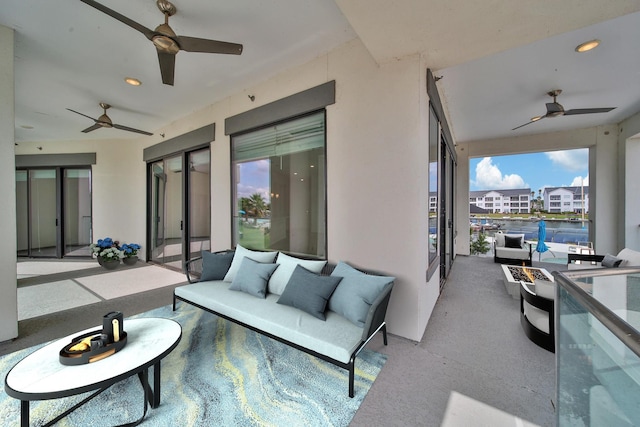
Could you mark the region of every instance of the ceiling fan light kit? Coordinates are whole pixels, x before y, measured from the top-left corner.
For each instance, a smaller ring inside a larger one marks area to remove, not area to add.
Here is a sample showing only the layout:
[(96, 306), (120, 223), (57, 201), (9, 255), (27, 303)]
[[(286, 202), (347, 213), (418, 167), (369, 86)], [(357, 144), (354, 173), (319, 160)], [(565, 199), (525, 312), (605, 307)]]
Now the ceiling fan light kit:
[(115, 11), (93, 0), (80, 0), (84, 3), (108, 15), (141, 33), (155, 45), (157, 51), (163, 84), (174, 85), (175, 55), (181, 50), (192, 52), (241, 55), (243, 48), (241, 44), (184, 36), (177, 35), (169, 25), (169, 17), (177, 13), (176, 7), (167, 0), (156, 0), (157, 8), (165, 15), (165, 21), (153, 30), (146, 27)]
[(547, 95), (553, 98), (553, 103), (545, 103), (547, 111), (545, 115), (531, 118), (530, 121), (514, 128), (512, 130), (516, 130), (530, 124), (545, 118), (550, 118), (562, 116), (601, 113), (606, 113), (616, 108), (617, 107), (597, 108), (575, 109), (565, 110), (561, 104), (557, 102), (557, 97), (562, 93), (562, 89), (555, 89), (547, 92)]

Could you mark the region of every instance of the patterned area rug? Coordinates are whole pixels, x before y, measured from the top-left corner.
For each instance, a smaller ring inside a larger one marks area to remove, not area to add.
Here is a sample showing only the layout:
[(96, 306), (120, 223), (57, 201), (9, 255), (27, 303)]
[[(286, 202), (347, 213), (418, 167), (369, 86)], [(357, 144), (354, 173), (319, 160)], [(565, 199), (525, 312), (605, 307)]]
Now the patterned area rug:
[[(356, 360), (355, 398), (348, 398), (348, 372), (335, 366), (229, 322), (189, 305), (180, 304), (176, 313), (167, 306), (133, 317), (160, 317), (173, 319), (181, 324), (183, 331), (182, 340), (176, 349), (162, 361), (161, 404), (157, 409), (149, 409), (142, 426), (344, 426), (349, 424), (386, 360), (385, 355), (365, 349)], [(57, 424), (61, 426), (91, 425), (96, 426), (120, 424), (137, 420), (143, 413), (143, 394), (139, 379), (135, 376), (113, 386)], [(42, 425), (88, 394), (73, 397), (31, 403), (31, 425)], [(0, 393), (0, 425), (18, 426), (20, 418), (20, 402), (6, 395), (4, 387)], [(41, 346), (37, 346), (0, 357), (0, 373), (3, 379), (13, 365)]]

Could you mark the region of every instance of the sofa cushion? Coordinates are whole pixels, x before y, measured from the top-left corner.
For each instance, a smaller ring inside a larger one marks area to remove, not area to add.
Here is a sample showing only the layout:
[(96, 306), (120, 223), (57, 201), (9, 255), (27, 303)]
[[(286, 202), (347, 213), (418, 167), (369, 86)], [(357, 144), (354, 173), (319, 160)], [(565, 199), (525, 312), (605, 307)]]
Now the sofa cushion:
[(265, 298), (266, 294), (267, 284), (270, 277), (277, 268), (277, 264), (260, 263), (246, 257), (242, 261), (239, 269), (235, 276), (229, 289), (231, 290), (242, 291), (254, 296), (261, 298)]
[(619, 267), (623, 260), (623, 259), (617, 257), (609, 254), (606, 254), (601, 262), (601, 267), (615, 268)]
[(628, 248), (624, 248), (618, 253), (617, 257), (625, 260), (619, 266), (640, 266), (640, 252)]
[(331, 276), (322, 276), (314, 273), (306, 269), (300, 265), (297, 265), (292, 274), (289, 281), (277, 302), (277, 303), (294, 307), (304, 311), (321, 320), (325, 320), (325, 311), (329, 298), (342, 278)]
[(331, 276), (343, 277), (329, 301), (328, 309), (340, 314), (355, 324), (361, 327), (365, 326), (366, 317), (370, 307), (376, 299), (387, 287), (392, 285), (395, 277), (369, 275), (359, 271), (343, 262), (339, 262), (331, 274)]
[(266, 252), (250, 250), (239, 245), (237, 245), (231, 265), (223, 280), (227, 282), (232, 282), (241, 264), (244, 257), (247, 257), (255, 261), (262, 263), (273, 263), (277, 255), (277, 252)]
[(279, 296), (268, 294), (266, 299), (256, 298), (243, 292), (230, 291), (228, 282), (218, 281), (209, 281), (175, 287), (175, 295), (248, 325), (296, 344), (345, 363), (349, 362), (351, 356), (362, 342), (363, 328), (357, 326), (339, 314), (327, 310), (325, 322), (301, 310), (276, 303)]
[(218, 253), (218, 254), (207, 251), (202, 251), (202, 274), (200, 279), (201, 281), (216, 280), (222, 280), (225, 276), (229, 269), (234, 256), (233, 252)]
[(268, 285), (268, 292), (278, 295), (281, 295), (285, 289), (297, 265), (301, 265), (308, 270), (315, 273), (320, 273), (326, 264), (327, 260), (306, 260), (290, 256), (279, 252), (276, 261), (278, 267), (269, 280)]
[(507, 248), (516, 248), (521, 249), (522, 247), (522, 238), (518, 237), (514, 237), (506, 235), (505, 236), (505, 245), (503, 245)]
[(529, 250), (520, 248), (516, 248), (496, 247), (495, 250), (495, 254), (498, 258), (502, 258), (522, 260), (529, 260), (530, 256)]

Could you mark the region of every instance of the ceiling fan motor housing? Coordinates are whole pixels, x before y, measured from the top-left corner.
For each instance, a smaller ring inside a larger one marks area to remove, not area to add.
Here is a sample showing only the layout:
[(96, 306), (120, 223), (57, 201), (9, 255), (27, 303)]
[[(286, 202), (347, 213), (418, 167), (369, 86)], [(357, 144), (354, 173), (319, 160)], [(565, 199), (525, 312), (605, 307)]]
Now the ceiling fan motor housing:
[(554, 103), (548, 103), (546, 104), (547, 110), (547, 112), (546, 116), (549, 117), (555, 117), (563, 115), (565, 111), (562, 105), (556, 102), (552, 102)]

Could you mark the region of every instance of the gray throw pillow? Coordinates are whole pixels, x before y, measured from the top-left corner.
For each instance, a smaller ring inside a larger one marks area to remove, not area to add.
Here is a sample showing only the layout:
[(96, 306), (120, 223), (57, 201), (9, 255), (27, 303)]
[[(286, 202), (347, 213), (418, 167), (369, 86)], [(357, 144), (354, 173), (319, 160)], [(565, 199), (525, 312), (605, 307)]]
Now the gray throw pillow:
[(316, 274), (297, 264), (284, 290), (277, 303), (294, 307), (306, 312), (315, 317), (322, 320), (326, 320), (325, 313), (327, 302), (341, 280), (341, 277), (324, 276)]
[(230, 267), (223, 280), (227, 282), (232, 282), (244, 258), (247, 257), (255, 261), (262, 263), (273, 263), (278, 253), (279, 252), (270, 252), (256, 251), (245, 248), (238, 244), (235, 249), (234, 257)]
[(232, 290), (245, 292), (254, 296), (261, 298), (265, 298), (267, 285), (269, 279), (277, 267), (277, 264), (268, 264), (260, 263), (245, 257), (242, 261), (229, 289)]
[(618, 268), (623, 260), (612, 255), (608, 254), (607, 253), (600, 264), (604, 267), (612, 268)]
[(208, 251), (202, 251), (202, 270), (201, 281), (218, 280), (222, 280), (225, 276), (230, 266), (234, 256), (234, 252), (216, 253), (212, 253)]
[(380, 276), (370, 275), (363, 273), (343, 262), (340, 262), (333, 271), (331, 276), (342, 277), (342, 280), (329, 301), (328, 309), (341, 315), (360, 327), (364, 326), (369, 309), (381, 293), (389, 287), (395, 279), (394, 277)]
[(515, 237), (505, 236), (505, 247), (508, 248), (522, 248), (522, 241), (520, 237)]

